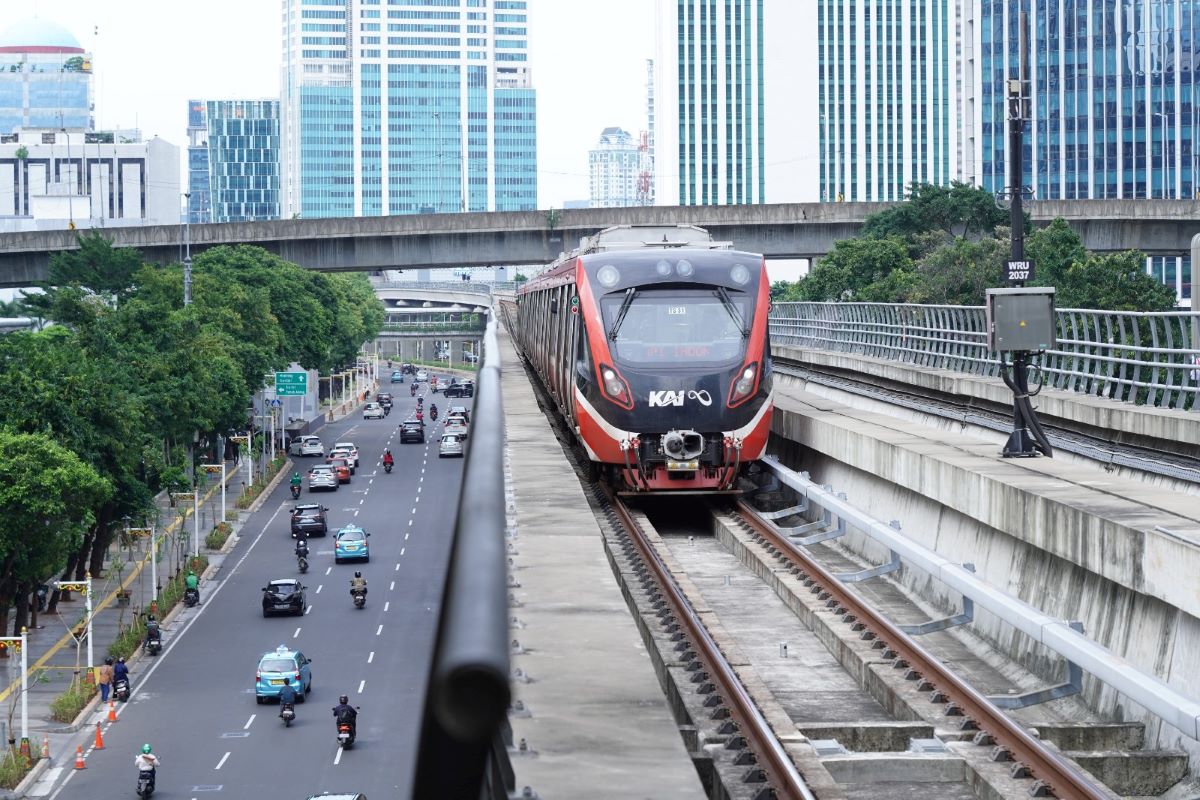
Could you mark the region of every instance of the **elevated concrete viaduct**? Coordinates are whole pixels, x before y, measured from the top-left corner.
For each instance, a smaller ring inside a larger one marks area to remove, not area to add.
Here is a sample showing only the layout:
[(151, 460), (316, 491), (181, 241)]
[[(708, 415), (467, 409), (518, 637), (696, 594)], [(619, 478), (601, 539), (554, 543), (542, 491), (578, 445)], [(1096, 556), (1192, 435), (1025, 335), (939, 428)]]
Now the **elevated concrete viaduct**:
[[(770, 205), (658, 207), (362, 217), (190, 225), (191, 249), (198, 252), (221, 244), (255, 244), (310, 269), (360, 271), (394, 269), (543, 264), (576, 246), (580, 238), (612, 225), (688, 223), (707, 228), (719, 239), (731, 241), (740, 249), (762, 253), (771, 259), (818, 257), (828, 252), (836, 241), (857, 235), (866, 216), (892, 206), (887, 203), (811, 203)], [(1082, 235), (1086, 249), (1103, 252), (1136, 249), (1151, 255), (1185, 255), (1200, 227), (1200, 200), (1131, 200), (1037, 201), (1028, 204), (1034, 222), (1042, 225), (1061, 215)], [(32, 286), (45, 279), (51, 254), (76, 248), (75, 231), (39, 231), (0, 235), (0, 288)], [(139, 248), (150, 263), (175, 263), (181, 259), (184, 225), (112, 229), (104, 233), (118, 246)]]

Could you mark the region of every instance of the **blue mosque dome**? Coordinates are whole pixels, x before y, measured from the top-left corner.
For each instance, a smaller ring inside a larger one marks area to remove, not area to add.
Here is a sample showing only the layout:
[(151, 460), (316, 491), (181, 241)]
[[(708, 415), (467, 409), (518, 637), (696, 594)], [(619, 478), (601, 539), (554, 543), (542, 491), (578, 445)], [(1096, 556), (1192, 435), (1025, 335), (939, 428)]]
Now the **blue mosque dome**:
[(0, 52), (39, 53), (85, 53), (84, 49), (74, 35), (64, 27), (49, 20), (35, 17), (15, 23), (0, 33)]

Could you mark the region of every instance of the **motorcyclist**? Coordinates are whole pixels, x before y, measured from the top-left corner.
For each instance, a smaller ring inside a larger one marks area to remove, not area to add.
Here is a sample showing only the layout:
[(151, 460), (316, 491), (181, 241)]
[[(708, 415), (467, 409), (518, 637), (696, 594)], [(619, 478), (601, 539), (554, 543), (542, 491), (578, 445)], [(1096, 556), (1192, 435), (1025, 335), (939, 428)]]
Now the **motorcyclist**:
[(384, 465), (389, 467), (394, 465), (394, 458), (390, 450), (391, 449), (385, 449), (382, 461)]
[(410, 394), (411, 396), (415, 396), (417, 391), (417, 387), (415, 383), (411, 384), (410, 385)]
[(148, 773), (152, 786), (154, 782), (157, 768), (160, 764), (160, 759), (152, 753), (152, 749), (151, 744), (147, 743), (142, 745), (141, 752), (135, 756), (135, 763), (140, 773)]
[(438, 410), (436, 404), (431, 404), (430, 410), (431, 420), (436, 421), (438, 414)]
[(129, 678), (129, 671), (124, 657), (121, 657), (113, 667), (113, 676), (114, 688), (118, 681), (123, 680), (128, 684)]
[(415, 413), (415, 417), (417, 421), (423, 421), (423, 413), (422, 409), (418, 407)]
[(333, 708), (333, 714), (338, 724), (344, 723), (349, 724), (352, 736), (356, 736), (356, 724), (357, 710), (348, 704), (348, 697), (342, 694), (339, 698), (339, 704)]
[(190, 569), (185, 579), (185, 592), (194, 592), (197, 602), (199, 602), (199, 593), (198, 589), (199, 585), (199, 578)]
[(291, 486), (297, 488), (302, 488), (302, 478), (299, 472), (296, 470), (291, 478), (290, 483)]
[(280, 689), (279, 695), (280, 707), (280, 715), (281, 717), (285, 708), (290, 707), (294, 710), (297, 694), (295, 690), (292, 686), (290, 677), (284, 677), (284, 684)]
[(307, 558), (309, 552), (309, 548), (306, 536), (301, 532), (297, 537), (295, 548), (295, 555), (298, 557), (302, 557)]
[(361, 571), (356, 571), (353, 578), (350, 580), (351, 586), (350, 593), (353, 595), (360, 593), (367, 594), (367, 583), (366, 579), (362, 577)]
[(161, 630), (158, 622), (153, 615), (148, 615), (146, 619), (145, 626), (146, 631), (145, 642), (146, 648), (154, 641), (161, 643)]

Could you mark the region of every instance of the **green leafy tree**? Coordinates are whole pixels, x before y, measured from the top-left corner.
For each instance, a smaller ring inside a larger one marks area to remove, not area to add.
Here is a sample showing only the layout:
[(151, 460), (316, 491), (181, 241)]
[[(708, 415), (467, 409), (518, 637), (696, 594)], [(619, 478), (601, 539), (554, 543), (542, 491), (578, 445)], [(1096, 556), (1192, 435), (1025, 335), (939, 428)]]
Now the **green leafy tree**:
[(28, 597), (34, 586), (56, 571), (72, 549), (79, 547), (85, 531), (94, 523), (93, 509), (105, 502), (112, 490), (108, 482), (90, 466), (46, 435), (17, 433), (0, 427), (0, 506), (6, 511), (0, 517), (0, 629), (7, 629), (9, 608), (17, 603), (18, 619), (14, 620), (14, 635), (25, 622), (24, 613), (28, 608)]
[(1065, 286), (1068, 274), (1073, 265), (1085, 262), (1088, 255), (1078, 234), (1061, 218), (1056, 218), (1046, 227), (1032, 231), (1025, 239), (1024, 250), (1025, 257), (1033, 261), (1035, 265), (1033, 285), (1044, 286)]
[[(800, 285), (800, 299), (814, 301), (859, 301), (867, 287), (890, 278), (892, 271), (913, 272), (915, 265), (904, 242), (898, 236), (885, 239), (851, 239), (837, 242), (833, 250), (817, 263)], [(882, 286), (868, 292), (874, 298), (884, 291)], [(897, 278), (890, 279), (890, 286), (905, 283)]]
[(957, 237), (929, 253), (919, 261), (913, 289), (904, 302), (959, 305), (982, 305), (985, 301), (987, 288), (1001, 286), (1004, 266), (1009, 254), (1009, 244), (992, 237), (984, 237), (975, 241)]
[(25, 304), (41, 310), (41, 316), (63, 322), (69, 322), (61, 309), (54, 308), (63, 287), (76, 287), (107, 302), (118, 304), (126, 299), (134, 289), (134, 276), (144, 267), (140, 252), (131, 248), (116, 248), (96, 230), (84, 234), (77, 235), (78, 250), (58, 252), (51, 256), (47, 280), (43, 285), (46, 294), (26, 296)]
[(997, 226), (1008, 223), (1009, 213), (996, 206), (994, 196), (985, 190), (955, 180), (949, 187), (916, 182), (911, 185), (907, 201), (893, 208), (868, 217), (863, 226), (862, 235), (868, 238), (882, 238), (893, 236), (909, 238), (932, 231), (940, 231), (955, 237), (978, 237), (991, 234)]
[(1061, 308), (1083, 308), (1125, 311), (1167, 311), (1173, 309), (1176, 303), (1175, 291), (1145, 272), (1145, 255), (1137, 251), (1127, 251), (1120, 253), (1090, 255), (1086, 260), (1072, 264), (1056, 294), (1056, 305)]

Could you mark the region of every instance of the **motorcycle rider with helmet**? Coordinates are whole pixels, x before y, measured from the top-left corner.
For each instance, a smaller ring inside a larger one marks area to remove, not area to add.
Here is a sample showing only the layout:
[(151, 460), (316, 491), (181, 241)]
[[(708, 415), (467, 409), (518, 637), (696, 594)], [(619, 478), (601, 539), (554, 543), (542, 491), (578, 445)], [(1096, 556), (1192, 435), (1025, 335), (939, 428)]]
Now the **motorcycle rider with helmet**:
[(383, 456), (382, 462), (385, 467), (390, 467), (394, 465), (394, 458), (390, 450), (391, 449), (385, 449)]
[(348, 704), (348, 697), (342, 694), (339, 698), (339, 704), (333, 708), (333, 713), (337, 724), (348, 724), (350, 728), (351, 737), (356, 738), (356, 724), (357, 710)]
[(361, 571), (355, 571), (354, 576), (350, 581), (351, 585), (350, 592), (352, 596), (361, 593), (366, 596), (367, 592), (367, 583), (366, 579), (362, 577)]
[(149, 784), (151, 789), (153, 789), (155, 781), (157, 767), (161, 764), (160, 759), (152, 753), (152, 747), (148, 742), (142, 745), (141, 752), (135, 756), (135, 764), (139, 771), (139, 777), (148, 773)]

